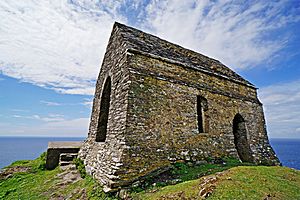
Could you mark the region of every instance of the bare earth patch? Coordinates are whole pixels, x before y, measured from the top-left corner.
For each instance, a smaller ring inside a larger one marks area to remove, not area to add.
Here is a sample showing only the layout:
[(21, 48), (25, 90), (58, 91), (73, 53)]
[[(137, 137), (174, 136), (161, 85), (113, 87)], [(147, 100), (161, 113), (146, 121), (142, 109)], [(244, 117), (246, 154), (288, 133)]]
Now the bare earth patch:
[(15, 166), (13, 167), (9, 167), (2, 170), (0, 170), (0, 180), (4, 180), (10, 178), (13, 174), (21, 172), (28, 172), (31, 168), (32, 167), (19, 166)]

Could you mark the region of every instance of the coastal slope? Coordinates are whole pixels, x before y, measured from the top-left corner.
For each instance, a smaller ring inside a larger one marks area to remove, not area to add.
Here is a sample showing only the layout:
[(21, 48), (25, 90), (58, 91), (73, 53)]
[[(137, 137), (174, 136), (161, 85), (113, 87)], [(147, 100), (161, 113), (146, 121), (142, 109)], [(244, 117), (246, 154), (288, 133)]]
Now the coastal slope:
[(58, 167), (53, 170), (45, 170), (45, 153), (38, 158), (34, 160), (17, 161), (2, 170), (0, 174), (0, 199), (109, 199), (120, 199), (121, 198), (146, 200), (157, 199), (165, 200), (170, 199), (257, 199), (300, 199), (300, 171), (286, 167), (274, 166), (270, 167), (264, 166), (238, 166), (243, 164), (233, 160), (226, 160), (226, 163), (216, 164), (212, 164), (206, 163), (199, 166), (190, 166), (183, 163), (177, 163), (172, 169), (169, 174), (163, 176), (169, 178), (179, 177), (176, 179), (168, 180), (162, 183), (162, 175), (158, 179), (152, 178), (148, 178), (148, 185), (144, 183), (145, 188), (140, 186), (129, 191), (112, 194), (107, 194), (103, 192), (101, 186), (89, 176), (84, 173), (81, 164), (67, 166), (62, 168)]

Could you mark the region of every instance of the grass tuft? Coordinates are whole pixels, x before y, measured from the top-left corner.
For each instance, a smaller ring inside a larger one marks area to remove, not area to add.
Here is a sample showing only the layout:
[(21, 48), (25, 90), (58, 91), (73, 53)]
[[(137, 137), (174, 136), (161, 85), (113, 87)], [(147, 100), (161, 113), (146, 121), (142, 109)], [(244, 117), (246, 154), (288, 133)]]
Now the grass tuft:
[(85, 166), (83, 160), (82, 160), (79, 158), (74, 158), (73, 162), (76, 166), (76, 168), (79, 172), (81, 176), (81, 178), (85, 178), (87, 174), (85, 168)]

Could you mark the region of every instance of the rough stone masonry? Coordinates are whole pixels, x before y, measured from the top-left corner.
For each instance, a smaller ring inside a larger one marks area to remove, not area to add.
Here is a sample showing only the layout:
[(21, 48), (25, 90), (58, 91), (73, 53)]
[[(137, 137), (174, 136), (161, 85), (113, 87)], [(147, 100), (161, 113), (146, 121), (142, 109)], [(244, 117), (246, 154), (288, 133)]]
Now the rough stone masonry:
[(243, 162), (252, 162), (257, 164), (274, 165), (280, 164), (268, 140), (262, 104), (257, 97), (257, 88), (220, 62), (149, 34), (116, 22), (114, 25), (104, 58), (96, 87), (88, 136), (80, 150), (79, 157), (83, 159), (88, 173), (98, 180), (104, 185), (105, 191), (116, 190), (158, 170), (163, 169), (171, 163), (180, 160), (194, 162), (213, 158), (232, 157), (238, 158)]

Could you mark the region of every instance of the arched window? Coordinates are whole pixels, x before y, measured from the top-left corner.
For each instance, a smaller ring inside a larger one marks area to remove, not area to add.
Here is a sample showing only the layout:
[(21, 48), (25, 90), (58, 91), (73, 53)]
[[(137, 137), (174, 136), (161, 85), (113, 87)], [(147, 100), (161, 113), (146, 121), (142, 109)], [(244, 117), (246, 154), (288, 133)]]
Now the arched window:
[(202, 133), (208, 130), (205, 130), (205, 118), (204, 120), (205, 116), (204, 113), (208, 108), (207, 104), (207, 100), (203, 97), (198, 95), (197, 98), (197, 115), (198, 129), (199, 133)]
[(96, 142), (105, 142), (106, 138), (107, 131), (107, 127), (109, 112), (110, 101), (111, 89), (111, 79), (112, 78), (108, 77), (104, 85), (102, 92), (100, 104), (100, 112), (98, 122), (98, 126), (96, 136)]
[(247, 137), (247, 132), (246, 128), (245, 121), (241, 115), (240, 114), (236, 114), (233, 120), (233, 125), (234, 143), (236, 148), (239, 156), (242, 162), (253, 162), (253, 158), (252, 157), (250, 148)]

